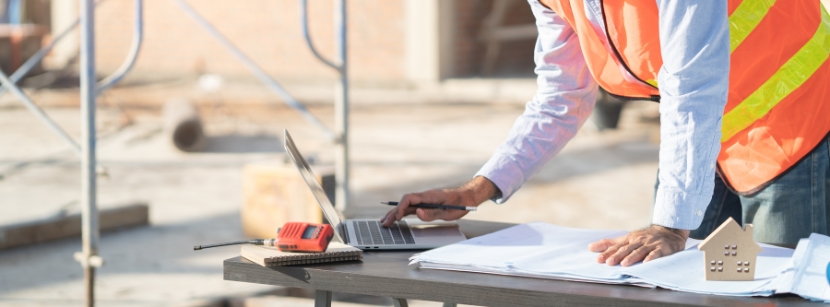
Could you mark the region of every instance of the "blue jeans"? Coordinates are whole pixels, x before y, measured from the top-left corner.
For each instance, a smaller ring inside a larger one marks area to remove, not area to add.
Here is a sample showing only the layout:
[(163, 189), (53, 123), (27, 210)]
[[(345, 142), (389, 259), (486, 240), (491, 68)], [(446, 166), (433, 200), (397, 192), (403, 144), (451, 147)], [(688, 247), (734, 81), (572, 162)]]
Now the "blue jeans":
[(796, 245), (799, 239), (809, 237), (810, 233), (817, 233), (828, 235), (828, 226), (830, 222), (830, 136), (798, 163), (762, 190), (747, 196), (740, 196), (729, 190), (719, 176), (715, 176), (715, 186), (713, 196), (707, 208), (701, 225), (690, 233), (690, 237), (697, 239), (704, 239), (730, 216), (742, 223), (754, 224), (754, 241), (772, 244), (785, 245)]

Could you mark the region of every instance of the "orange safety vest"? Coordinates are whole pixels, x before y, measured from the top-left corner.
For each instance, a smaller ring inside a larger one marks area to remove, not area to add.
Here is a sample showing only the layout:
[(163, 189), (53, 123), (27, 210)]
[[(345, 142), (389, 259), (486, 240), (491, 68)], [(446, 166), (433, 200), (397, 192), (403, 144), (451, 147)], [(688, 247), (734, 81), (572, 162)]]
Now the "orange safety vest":
[[(819, 0), (730, 0), (728, 5), (731, 53), (728, 98), (722, 122), (722, 136), (718, 164), (722, 177), (732, 189), (741, 194), (751, 194), (763, 188), (812, 151), (828, 134), (830, 127), (830, 19)], [(658, 29), (658, 8), (655, 0), (615, 0), (601, 1), (608, 45), (595, 32), (586, 16), (583, 0), (540, 0), (545, 5), (570, 24), (577, 34), (590, 71), (599, 84), (607, 91), (615, 95), (636, 98), (660, 98), (656, 80), (662, 62)]]

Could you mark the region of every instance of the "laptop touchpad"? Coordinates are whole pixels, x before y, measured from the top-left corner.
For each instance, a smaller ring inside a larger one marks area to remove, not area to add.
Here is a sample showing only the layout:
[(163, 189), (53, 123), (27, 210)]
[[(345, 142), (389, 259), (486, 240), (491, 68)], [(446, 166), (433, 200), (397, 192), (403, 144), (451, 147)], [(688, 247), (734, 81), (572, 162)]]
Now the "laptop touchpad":
[(422, 225), (411, 225), (410, 227), (415, 237), (451, 237), (459, 234), (460, 232), (458, 225), (452, 224), (454, 225), (436, 225), (424, 224)]

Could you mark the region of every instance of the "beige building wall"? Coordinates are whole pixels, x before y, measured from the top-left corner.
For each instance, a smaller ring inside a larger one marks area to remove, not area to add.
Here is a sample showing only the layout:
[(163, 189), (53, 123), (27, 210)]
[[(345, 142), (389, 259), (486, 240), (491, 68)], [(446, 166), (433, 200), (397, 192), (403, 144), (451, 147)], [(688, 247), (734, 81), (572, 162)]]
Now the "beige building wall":
[[(493, 0), (348, 0), (348, 10), (350, 78), (353, 85), (408, 85), (435, 82), (448, 78), (479, 76), (486, 48), (479, 38), (483, 22), (493, 5)], [(315, 59), (306, 46), (299, 28), (299, 8), (296, 0), (253, 0), (237, 1), (215, 0), (186, 0), (237, 46), (271, 75), (281, 81), (314, 82), (329, 82), (336, 78), (335, 73)], [(219, 44), (178, 8), (174, 0), (145, 0), (145, 42), (133, 73), (139, 75), (177, 76), (216, 73), (231, 76), (250, 76), (249, 72)], [(127, 55), (132, 35), (132, 0), (105, 0), (97, 11), (97, 57), (99, 72), (105, 74), (115, 70)], [(494, 76), (533, 76), (533, 38), (502, 43)], [(310, 31), (318, 50), (329, 59), (333, 53), (333, 0), (309, 0)], [(62, 30), (77, 17), (77, 1), (52, 0), (52, 33)], [(60, 66), (77, 53), (77, 35), (73, 35), (58, 46), (48, 60), (49, 67)], [(504, 21), (505, 26), (533, 23), (534, 19), (527, 4), (520, 0), (516, 0)], [(830, 6), (830, 0), (822, 0), (825, 6)]]
[[(243, 1), (189, 0), (189, 4), (267, 72), (279, 80), (310, 82), (333, 80), (337, 77), (331, 69), (318, 61), (307, 48), (300, 29), (298, 1), (248, 0)], [(139, 74), (180, 75), (185, 74), (215, 73), (233, 76), (250, 75), (247, 69), (213, 38), (181, 10), (173, 0), (145, 0), (145, 40), (134, 73)], [(350, 0), (348, 4), (348, 23), (350, 76), (355, 82), (372, 83), (393, 83), (402, 81), (405, 77), (404, 56), (405, 52), (404, 5), (403, 1), (367, 0)], [(97, 60), (99, 72), (111, 72), (119, 66), (128, 52), (132, 35), (132, 0), (108, 0), (99, 6), (96, 15)], [(319, 52), (331, 60), (334, 49), (333, 1), (309, 1), (310, 33)]]
[[(479, 38), (483, 20), (492, 8), (493, 0), (348, 0), (349, 73), (353, 85), (402, 86), (429, 84), (448, 78), (478, 76), (486, 48)], [(236, 1), (214, 0), (185, 0), (268, 73), (279, 81), (292, 82), (331, 82), (337, 75), (328, 67), (316, 60), (306, 46), (300, 30), (298, 0), (254, 0)], [(132, 74), (163, 77), (215, 73), (233, 77), (250, 77), (249, 71), (223, 47), (179, 8), (175, 0), (144, 0), (145, 38), (139, 58)], [(105, 0), (96, 11), (97, 69), (104, 76), (118, 68), (126, 55), (132, 39), (133, 0)], [(330, 60), (334, 50), (333, 0), (309, 0), (310, 31), (318, 50)], [(496, 72), (532, 74), (533, 62), (532, 56), (534, 39), (521, 40), (502, 44)], [(77, 1), (52, 0), (52, 33), (57, 33), (74, 21), (78, 14)], [(77, 33), (59, 45), (48, 60), (50, 68), (59, 67), (77, 54)], [(526, 3), (516, 0), (504, 24), (533, 24), (533, 17)]]

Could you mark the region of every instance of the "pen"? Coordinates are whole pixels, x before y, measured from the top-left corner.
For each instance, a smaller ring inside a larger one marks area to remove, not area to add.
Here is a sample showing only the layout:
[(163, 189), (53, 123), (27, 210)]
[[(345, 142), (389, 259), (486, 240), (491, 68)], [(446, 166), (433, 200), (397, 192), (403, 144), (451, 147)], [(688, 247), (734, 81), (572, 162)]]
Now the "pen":
[[(462, 206), (450, 205), (428, 204), (413, 204), (408, 207), (417, 208), (442, 209), (462, 210), (471, 211), (476, 211), (477, 208), (473, 206)], [(391, 201), (387, 202), (382, 202), (380, 203), (392, 206), (397, 206), (398, 202)]]

